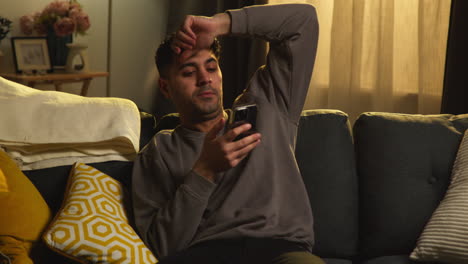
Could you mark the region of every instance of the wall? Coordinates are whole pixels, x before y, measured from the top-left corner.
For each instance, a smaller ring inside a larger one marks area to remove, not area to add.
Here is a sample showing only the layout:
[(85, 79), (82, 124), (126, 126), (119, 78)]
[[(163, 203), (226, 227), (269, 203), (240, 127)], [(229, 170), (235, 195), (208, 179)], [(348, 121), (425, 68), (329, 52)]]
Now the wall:
[[(155, 107), (156, 82), (157, 74), (153, 58), (155, 49), (165, 35), (168, 5), (168, 0), (136, 0), (132, 1), (114, 0), (79, 0), (90, 17), (92, 25), (86, 36), (78, 36), (73, 41), (88, 44), (88, 55), (90, 63), (90, 69), (94, 71), (108, 71), (110, 74), (109, 78), (97, 78), (92, 81), (87, 95), (99, 97), (108, 96), (125, 98), (133, 100), (139, 107), (151, 112)], [(22, 35), (19, 28), (19, 19), (22, 15), (41, 10), (52, 0), (0, 0), (0, 15), (13, 21), (13, 28), (8, 37), (2, 41), (0, 48), (4, 54), (0, 59), (0, 72), (15, 72), (9, 37)], [(78, 94), (80, 85), (71, 84), (63, 87), (65, 91)], [(51, 90), (52, 86), (38, 86), (37, 88)]]
[(127, 98), (133, 100), (141, 108), (149, 112), (153, 112), (156, 106), (157, 77), (158, 77), (154, 59), (155, 50), (165, 36), (167, 20), (168, 0), (143, 0), (125, 1), (111, 1), (111, 18), (112, 22), (111, 26), (110, 81), (110, 96)]

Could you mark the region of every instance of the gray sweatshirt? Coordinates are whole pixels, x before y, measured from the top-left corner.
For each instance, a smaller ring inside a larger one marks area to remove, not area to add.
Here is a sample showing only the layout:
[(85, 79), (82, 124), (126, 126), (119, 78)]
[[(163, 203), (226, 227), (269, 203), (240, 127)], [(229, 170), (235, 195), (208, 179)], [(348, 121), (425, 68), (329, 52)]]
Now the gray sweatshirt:
[(141, 152), (134, 164), (132, 183), (133, 206), (136, 226), (141, 237), (151, 250), (159, 257), (174, 253), (203, 241), (244, 237), (265, 237), (281, 239), (302, 243), (310, 250), (313, 245), (313, 219), (308, 197), (294, 155), (297, 126), (307, 92), (315, 59), (318, 36), (318, 23), (315, 10), (312, 6), (303, 4), (289, 4), (246, 7), (242, 9), (228, 11), (231, 17), (231, 33), (258, 37), (269, 41), (270, 47), (266, 64), (255, 73), (246, 89), (234, 104), (256, 103), (258, 107), (257, 128), (262, 135), (262, 142), (237, 166), (219, 175), (216, 183), (211, 182), (191, 170), (201, 151), (205, 134), (180, 126), (174, 129), (159, 132)]

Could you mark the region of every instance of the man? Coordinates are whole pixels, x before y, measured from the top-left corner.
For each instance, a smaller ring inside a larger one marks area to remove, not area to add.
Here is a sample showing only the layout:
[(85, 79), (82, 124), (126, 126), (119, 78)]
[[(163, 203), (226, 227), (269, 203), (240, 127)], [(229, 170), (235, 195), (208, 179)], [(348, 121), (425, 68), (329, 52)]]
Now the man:
[[(310, 253), (313, 245), (312, 214), (303, 182), (294, 157), (295, 138), (314, 63), (318, 36), (318, 22), (313, 6), (302, 4), (254, 6), (206, 17), (187, 16), (179, 30), (157, 50), (156, 58), (160, 76), (159, 82), (162, 93), (173, 101), (180, 115), (181, 125), (173, 130), (159, 132), (142, 151), (135, 163), (133, 177), (133, 200), (136, 226), (143, 240), (160, 259), (162, 263), (323, 263), (320, 259)], [(227, 34), (246, 35), (264, 38), (271, 44), (266, 64), (255, 73), (246, 89), (233, 105), (256, 103), (258, 110), (256, 124), (257, 132), (235, 141), (237, 136), (249, 130), (252, 125), (246, 124), (233, 128), (226, 126), (228, 115), (222, 105), (222, 76), (218, 63), (218, 48), (216, 38)]]

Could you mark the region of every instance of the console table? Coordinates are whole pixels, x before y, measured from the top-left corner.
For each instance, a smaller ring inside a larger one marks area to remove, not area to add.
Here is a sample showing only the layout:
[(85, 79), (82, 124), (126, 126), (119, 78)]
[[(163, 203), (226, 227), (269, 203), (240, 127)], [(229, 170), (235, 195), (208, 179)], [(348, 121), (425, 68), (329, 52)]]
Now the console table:
[(82, 82), (82, 86), (80, 95), (85, 96), (87, 95), (88, 90), (91, 80), (96, 77), (106, 77), (110, 74), (107, 72), (86, 72), (82, 73), (56, 73), (44, 74), (30, 75), (11, 73), (4, 73), (0, 74), (4, 78), (26, 85), (33, 88), (37, 84), (53, 84), (56, 91), (62, 91), (62, 84), (67, 83), (71, 83)]

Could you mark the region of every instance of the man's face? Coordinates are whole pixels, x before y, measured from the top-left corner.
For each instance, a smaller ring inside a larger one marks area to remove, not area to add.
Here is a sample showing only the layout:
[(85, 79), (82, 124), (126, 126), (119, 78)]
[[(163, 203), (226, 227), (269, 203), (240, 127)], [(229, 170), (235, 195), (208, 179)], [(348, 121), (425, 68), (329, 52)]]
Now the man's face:
[(196, 50), (186, 59), (182, 61), (177, 59), (169, 68), (168, 74), (167, 78), (161, 78), (161, 86), (162, 90), (174, 103), (181, 116), (185, 117), (192, 122), (196, 122), (210, 120), (216, 117), (223, 112), (222, 103), (222, 75), (216, 58), (209, 49)]

